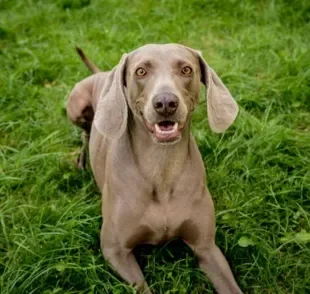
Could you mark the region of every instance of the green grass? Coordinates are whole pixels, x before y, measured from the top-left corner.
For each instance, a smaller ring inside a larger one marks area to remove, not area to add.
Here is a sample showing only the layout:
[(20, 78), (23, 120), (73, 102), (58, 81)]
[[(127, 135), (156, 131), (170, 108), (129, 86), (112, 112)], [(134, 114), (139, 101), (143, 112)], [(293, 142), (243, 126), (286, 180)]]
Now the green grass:
[[(207, 124), (203, 99), (195, 114), (193, 130), (207, 167), (208, 183), (214, 198), (217, 214), (217, 242), (227, 257), (238, 281), (245, 293), (310, 293), (310, 65), (309, 52), (310, 10), (309, 1), (213, 1), (191, 0), (183, 1), (57, 0), (0, 0), (0, 293), (116, 293), (134, 293), (133, 289), (116, 276), (103, 259), (99, 248), (100, 214), (100, 197), (90, 171), (83, 172), (76, 169), (74, 163), (80, 144), (80, 132), (68, 122), (63, 112), (66, 97), (76, 82), (90, 74), (74, 52), (76, 43), (103, 69), (109, 69), (117, 63), (121, 55), (147, 43), (181, 43), (201, 50), (208, 61), (221, 77), (239, 104), (241, 111), (235, 124), (223, 135), (212, 134)], [(148, 282), (155, 293), (212, 293), (212, 287), (198, 268), (193, 253), (182, 243), (173, 241), (165, 246), (150, 249), (144, 246), (137, 251)]]

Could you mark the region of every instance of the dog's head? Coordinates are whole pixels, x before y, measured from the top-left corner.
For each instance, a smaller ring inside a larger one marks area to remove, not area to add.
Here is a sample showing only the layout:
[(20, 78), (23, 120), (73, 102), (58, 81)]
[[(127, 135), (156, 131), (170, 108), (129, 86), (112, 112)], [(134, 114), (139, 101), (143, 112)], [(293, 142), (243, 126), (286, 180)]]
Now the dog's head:
[(128, 54), (124, 54), (120, 62), (110, 73), (101, 93), (94, 121), (96, 127), (104, 136), (112, 138), (119, 138), (126, 130), (128, 123), (128, 111), (132, 112), (135, 122), (146, 128), (156, 143), (176, 143), (182, 136), (182, 131), (186, 125), (195, 106), (199, 102), (200, 82), (204, 83), (206, 90), (208, 118), (211, 129), (215, 132), (223, 132), (232, 124), (238, 112), (238, 106), (225, 86), (216, 74), (207, 64), (199, 52), (184, 46), (175, 44), (168, 44), (164, 45), (146, 45)]

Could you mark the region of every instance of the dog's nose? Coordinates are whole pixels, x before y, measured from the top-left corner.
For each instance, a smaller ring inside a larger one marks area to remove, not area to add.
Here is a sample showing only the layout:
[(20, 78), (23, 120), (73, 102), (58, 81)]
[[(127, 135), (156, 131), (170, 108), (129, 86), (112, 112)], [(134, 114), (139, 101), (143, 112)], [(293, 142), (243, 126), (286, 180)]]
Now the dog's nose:
[(178, 107), (179, 103), (178, 97), (174, 94), (170, 93), (159, 93), (161, 94), (157, 94), (153, 99), (153, 106), (155, 110), (158, 114), (168, 116), (166, 115), (171, 115), (175, 113)]

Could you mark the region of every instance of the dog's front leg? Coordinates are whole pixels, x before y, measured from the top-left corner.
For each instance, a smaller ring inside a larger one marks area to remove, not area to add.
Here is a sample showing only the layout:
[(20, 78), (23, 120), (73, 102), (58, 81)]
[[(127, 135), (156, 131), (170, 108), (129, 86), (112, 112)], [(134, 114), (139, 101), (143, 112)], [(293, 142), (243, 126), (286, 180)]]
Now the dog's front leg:
[[(127, 230), (125, 230), (120, 236), (116, 233), (122, 230), (118, 227), (113, 226), (109, 212), (107, 210), (105, 220), (102, 226), (100, 239), (101, 243), (101, 249), (105, 260), (109, 262), (111, 266), (116, 272), (122, 278), (131, 285), (135, 287), (139, 294), (152, 294), (145, 280), (145, 278), (139, 265), (132, 251), (135, 244), (129, 247), (122, 244), (126, 244), (122, 238)], [(106, 203), (106, 207), (109, 205)]]
[(242, 294), (242, 292), (238, 286), (234, 278), (230, 268), (224, 256), (218, 247), (213, 243), (206, 246), (195, 249), (195, 254), (197, 255), (200, 268), (204, 271), (213, 284), (218, 293), (223, 294)]
[(116, 272), (126, 281), (130, 284), (135, 286), (138, 292), (142, 294), (152, 294), (146, 282), (143, 274), (137, 262), (135, 257), (132, 252), (125, 248), (115, 247), (111, 248), (107, 248), (102, 245), (102, 251), (105, 258), (111, 265)]
[(182, 233), (184, 241), (191, 247), (198, 259), (199, 265), (200, 267), (211, 281), (214, 287), (219, 294), (242, 294), (242, 292), (237, 284), (227, 261), (223, 254), (214, 242), (215, 234), (215, 220), (213, 203), (209, 192), (207, 190), (198, 202), (193, 206), (190, 220)]

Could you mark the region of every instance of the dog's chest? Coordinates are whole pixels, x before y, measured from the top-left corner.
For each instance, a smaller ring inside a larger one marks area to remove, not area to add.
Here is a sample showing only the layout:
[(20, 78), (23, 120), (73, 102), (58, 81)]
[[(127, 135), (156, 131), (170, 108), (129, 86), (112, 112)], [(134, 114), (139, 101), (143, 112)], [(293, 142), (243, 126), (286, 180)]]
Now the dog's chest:
[(147, 233), (143, 239), (143, 243), (156, 244), (167, 241), (175, 237), (180, 237), (184, 235), (184, 228), (187, 228), (187, 224), (191, 219), (195, 202), (202, 197), (205, 186), (203, 174), (199, 169), (193, 170), (185, 164), (183, 172), (173, 184), (168, 184), (152, 182), (152, 184), (146, 183), (145, 184), (153, 189), (143, 190), (141, 198), (148, 199), (145, 204), (142, 216), (139, 223), (146, 229)]
[(166, 241), (172, 238), (180, 236), (180, 230), (183, 224), (190, 218), (191, 208), (191, 204), (187, 201), (182, 201), (172, 196), (169, 192), (165, 192), (158, 196), (158, 199), (154, 199), (149, 203), (141, 220), (142, 224), (149, 229), (148, 239), (143, 243), (157, 244)]

